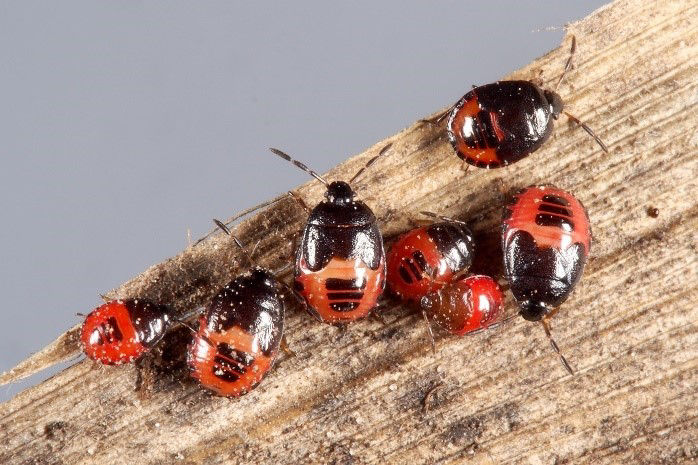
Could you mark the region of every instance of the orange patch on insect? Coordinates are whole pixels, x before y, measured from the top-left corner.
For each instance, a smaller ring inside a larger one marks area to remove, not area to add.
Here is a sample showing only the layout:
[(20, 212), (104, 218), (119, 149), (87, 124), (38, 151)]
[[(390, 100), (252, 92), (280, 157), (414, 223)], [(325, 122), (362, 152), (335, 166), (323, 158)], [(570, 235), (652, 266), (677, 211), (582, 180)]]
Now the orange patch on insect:
[[(452, 280), (453, 274), (445, 259), (427, 232), (429, 225), (411, 231), (400, 237), (388, 253), (387, 264), (387, 278), (391, 290), (405, 300), (417, 300), (427, 294), (443, 287)], [(421, 273), (421, 280), (413, 276), (413, 282), (407, 282), (400, 276), (400, 268), (410, 269), (410, 274), (414, 275), (406, 261), (412, 259), (414, 252), (420, 252), (431, 271)]]
[(475, 275), (457, 281), (451, 285), (430, 295), (431, 306), (427, 311), (437, 324), (451, 333), (458, 335), (463, 335), (469, 332), (484, 328), (495, 322), (501, 312), (502, 300), (501, 291), (495, 281), (486, 276)]
[[(303, 287), (299, 292), (304, 298), (306, 302), (325, 323), (344, 323), (353, 321), (366, 316), (375, 306), (378, 299), (383, 292), (385, 279), (385, 259), (382, 259), (377, 269), (373, 270), (359, 259), (341, 259), (334, 256), (325, 267), (317, 271), (311, 271), (302, 259), (295, 280)], [(358, 298), (349, 298), (329, 301), (328, 293), (335, 292), (326, 288), (326, 283), (328, 279), (352, 280), (366, 284), (363, 288), (348, 292), (361, 292), (362, 296)], [(338, 311), (331, 308), (331, 303), (351, 303), (356, 301), (357, 305), (353, 310)]]
[[(83, 350), (88, 357), (107, 365), (129, 363), (141, 356), (147, 349), (139, 340), (128, 310), (123, 301), (119, 300), (113, 300), (93, 310), (86, 318), (82, 326), (80, 339)], [(117, 334), (121, 335), (120, 340), (116, 340)]]
[[(473, 93), (450, 117), (448, 123), (449, 128), (455, 139), (454, 142), (458, 156), (469, 163), (476, 165), (480, 163), (499, 165), (501, 162), (494, 148), (475, 148), (469, 147), (465, 140), (463, 132), (468, 130), (468, 127), (472, 131), (477, 124), (477, 120), (480, 109), (476, 96)], [(503, 134), (496, 121), (496, 118), (492, 117), (497, 137), (503, 139)]]
[[(517, 196), (516, 204), (508, 207), (511, 211), (511, 215), (505, 222), (508, 228), (506, 236), (504, 239), (507, 243), (517, 230), (525, 230), (535, 238), (537, 246), (542, 248), (549, 247), (564, 250), (576, 243), (583, 244), (587, 256), (590, 250), (591, 242), (591, 232), (587, 215), (581, 203), (573, 196), (565, 191), (550, 186), (530, 187)], [(536, 216), (539, 212), (541, 204), (547, 204), (554, 207), (560, 207), (572, 213), (569, 219), (575, 226), (571, 231), (555, 226), (545, 226), (536, 224)], [(558, 197), (565, 200), (568, 205), (563, 206), (553, 203), (549, 203), (542, 200), (545, 195)]]
[[(277, 350), (268, 356), (259, 349), (259, 338), (235, 326), (223, 332), (212, 332), (205, 327), (205, 323), (202, 318), (198, 333), (189, 349), (189, 362), (192, 369), (192, 376), (198, 380), (203, 386), (219, 395), (227, 397), (235, 397), (243, 395), (259, 384), (271, 367)], [(231, 348), (249, 355), (253, 358), (252, 362), (242, 373), (224, 366), (215, 360), (217, 356), (226, 357), (218, 351), (218, 344), (227, 344)], [(227, 373), (239, 377), (234, 381), (230, 381), (220, 378)]]

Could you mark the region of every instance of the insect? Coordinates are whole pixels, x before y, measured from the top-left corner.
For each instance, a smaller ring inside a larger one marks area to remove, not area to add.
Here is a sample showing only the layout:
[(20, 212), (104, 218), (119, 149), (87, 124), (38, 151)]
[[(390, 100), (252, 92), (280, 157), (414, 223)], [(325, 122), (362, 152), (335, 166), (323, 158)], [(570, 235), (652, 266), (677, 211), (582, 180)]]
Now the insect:
[(427, 212), (422, 213), (428, 216), (435, 217), (444, 221), (413, 229), (398, 239), (391, 248), (387, 256), (387, 285), (393, 293), (403, 300), (417, 302), (425, 295), (442, 288), (453, 281), (457, 275), (468, 270), (472, 262), (474, 251), (474, 242), (472, 234), (464, 223)]
[(576, 48), (576, 40), (573, 36), (571, 54), (563, 72), (554, 90), (545, 90), (530, 81), (501, 81), (473, 88), (446, 112), (431, 122), (437, 123), (447, 117), (447, 135), (457, 155), (468, 164), (483, 168), (497, 168), (513, 163), (529, 155), (543, 145), (552, 133), (555, 120), (563, 113), (592, 136), (605, 153), (609, 151), (606, 146), (590, 127), (565, 110), (563, 101), (556, 91), (566, 72), (570, 69), (572, 57)]
[(470, 276), (461, 276), (452, 283), (421, 298), (420, 305), (427, 323), (429, 316), (442, 328), (452, 334), (461, 335), (488, 328), (498, 320), (502, 310), (502, 293), (500, 287), (491, 277), (482, 275), (472, 275)]
[(349, 323), (365, 316), (373, 309), (385, 286), (385, 256), (382, 236), (378, 227), (376, 218), (371, 209), (361, 201), (354, 200), (355, 194), (350, 185), (362, 172), (388, 150), (389, 145), (384, 148), (352, 177), (349, 182), (337, 181), (330, 183), (310, 168), (277, 149), (270, 149), (273, 153), (290, 162), (324, 184), (326, 188), (325, 199), (310, 212), (296, 255), (294, 271), (295, 276), (294, 289), (305, 300), (308, 311), (320, 321), (332, 324)]
[(549, 321), (568, 297), (581, 277), (591, 246), (591, 231), (588, 216), (584, 207), (572, 194), (552, 186), (531, 186), (518, 192), (504, 210), (502, 233), (502, 246), (505, 272), (510, 284), (511, 290), (520, 308), (520, 316), (529, 321), (540, 321), (554, 349), (569, 372), (573, 371), (551, 336)]
[[(237, 397), (247, 393), (259, 384), (272, 367), (283, 337), (285, 307), (280, 283), (271, 272), (259, 267), (253, 267), (251, 271), (232, 280), (215, 295), (200, 317), (193, 340), (188, 349), (187, 359), (192, 375), (204, 387), (222, 396)], [(242, 244), (233, 236), (235, 243), (244, 251)], [(231, 234), (222, 223), (217, 222), (226, 232)]]
[(83, 350), (88, 357), (104, 364), (113, 365), (133, 362), (160, 341), (172, 323), (167, 307), (150, 302), (144, 299), (124, 299), (110, 301), (96, 308), (86, 317), (82, 327), (80, 339)]

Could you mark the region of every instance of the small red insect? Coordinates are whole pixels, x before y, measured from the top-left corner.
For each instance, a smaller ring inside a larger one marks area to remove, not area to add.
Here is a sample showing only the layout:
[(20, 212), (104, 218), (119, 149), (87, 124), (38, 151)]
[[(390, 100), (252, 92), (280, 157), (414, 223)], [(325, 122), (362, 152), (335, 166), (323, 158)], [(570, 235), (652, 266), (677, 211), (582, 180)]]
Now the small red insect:
[(423, 297), (419, 303), (426, 320), (430, 317), (442, 328), (455, 335), (462, 335), (487, 328), (497, 322), (502, 311), (502, 293), (499, 286), (491, 277), (482, 275), (472, 275), (467, 277), (463, 276), (452, 283)]
[[(199, 319), (199, 326), (188, 349), (187, 359), (192, 375), (204, 387), (222, 396), (235, 397), (243, 395), (258, 385), (270, 370), (277, 355), (283, 336), (285, 308), (281, 284), (270, 271), (255, 266), (249, 273), (236, 277), (215, 295)], [(243, 246), (221, 221), (215, 220), (216, 224), (230, 236), (245, 254)]]
[(384, 148), (351, 178), (350, 182), (336, 181), (330, 183), (305, 165), (277, 149), (271, 149), (273, 153), (295, 165), (327, 186), (326, 199), (311, 210), (296, 254), (294, 290), (305, 299), (307, 310), (320, 321), (333, 324), (349, 323), (365, 316), (374, 308), (385, 287), (385, 256), (382, 237), (374, 214), (367, 205), (354, 199), (355, 194), (350, 185), (363, 171), (388, 150), (390, 144)]
[(80, 340), (84, 351), (87, 356), (104, 364), (111, 365), (133, 362), (160, 341), (171, 324), (169, 313), (167, 307), (152, 303), (144, 299), (126, 299), (110, 301), (92, 311), (86, 318), (82, 327)]
[(513, 294), (520, 307), (520, 314), (527, 320), (541, 322), (553, 347), (570, 373), (572, 369), (561, 354), (557, 345), (550, 336), (549, 319), (558, 311), (559, 307), (568, 297), (581, 277), (590, 250), (592, 237), (588, 216), (584, 207), (572, 194), (552, 186), (531, 186), (518, 192), (505, 209), (502, 232), (502, 244), (505, 271)]
[[(389, 251), (387, 259), (387, 280), (390, 290), (402, 300), (417, 302), (425, 295), (442, 288), (450, 283), (460, 274), (466, 272), (471, 265), (474, 251), (474, 243), (472, 234), (465, 224), (459, 221), (443, 218), (445, 221), (413, 229), (398, 239)], [(425, 213), (431, 216), (436, 215)]]
[[(432, 122), (438, 122), (447, 117), (447, 131), (448, 137), (457, 155), (467, 163), (481, 168), (497, 168), (513, 163), (527, 156), (542, 146), (552, 133), (554, 120), (562, 113), (579, 125), (596, 140), (604, 152), (609, 151), (603, 142), (587, 125), (571, 114), (563, 110), (563, 101), (555, 91), (541, 89), (531, 81), (501, 81), (473, 88), (467, 93), (449, 110), (437, 118)], [(576, 48), (576, 41), (573, 36), (571, 55), (558, 82), (558, 86), (571, 64), (572, 55)]]

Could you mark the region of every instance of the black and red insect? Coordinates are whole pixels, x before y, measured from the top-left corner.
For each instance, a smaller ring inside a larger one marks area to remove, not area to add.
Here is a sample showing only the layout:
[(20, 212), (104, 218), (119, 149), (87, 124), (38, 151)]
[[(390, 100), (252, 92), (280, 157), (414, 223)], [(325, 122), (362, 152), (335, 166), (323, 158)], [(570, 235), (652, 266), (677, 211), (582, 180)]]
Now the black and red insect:
[(472, 234), (464, 223), (425, 212), (429, 216), (437, 217), (445, 221), (413, 229), (402, 236), (393, 244), (387, 256), (387, 283), (391, 292), (401, 299), (418, 303), (423, 296), (440, 289), (451, 283), (459, 275), (467, 271), (472, 263), (474, 251), (474, 242)]
[(330, 183), (305, 165), (279, 150), (271, 149), (273, 153), (301, 168), (326, 186), (325, 200), (318, 204), (309, 214), (296, 255), (294, 289), (303, 298), (310, 313), (322, 322), (334, 324), (348, 323), (366, 316), (375, 306), (384, 289), (385, 283), (385, 256), (382, 237), (374, 213), (365, 203), (354, 199), (355, 193), (350, 185), (361, 173), (390, 147), (386, 146), (347, 182), (337, 181)]
[(278, 352), (283, 332), (285, 307), (279, 285), (273, 274), (263, 269), (255, 268), (250, 273), (237, 277), (225, 286), (213, 299), (199, 319), (199, 327), (189, 348), (187, 360), (193, 377), (206, 388), (221, 396), (232, 397), (243, 395), (258, 385), (271, 368)]
[(170, 327), (172, 322), (168, 308), (163, 305), (155, 304), (144, 299), (124, 299), (110, 301), (98, 307), (87, 315), (82, 326), (80, 339), (83, 350), (88, 357), (108, 365), (122, 364), (133, 362), (159, 342)]
[[(236, 277), (216, 294), (199, 318), (198, 328), (188, 349), (187, 359), (192, 375), (204, 387), (222, 396), (231, 397), (241, 396), (256, 387), (271, 369), (279, 349), (283, 335), (285, 308), (281, 284), (270, 271), (255, 266), (249, 273)], [(234, 237), (236, 244), (242, 248), (240, 242)]]
[(419, 303), (424, 315), (425, 319), (431, 318), (440, 327), (452, 334), (463, 335), (485, 329), (497, 323), (502, 312), (502, 303), (503, 299), (500, 287), (491, 277), (483, 275), (476, 275), (466, 276), (462, 275), (449, 285), (423, 296)]
[(465, 223), (429, 212), (421, 212), (427, 216), (443, 220), (437, 223), (413, 229), (398, 239), (392, 247), (388, 255), (388, 284), (393, 294), (406, 301), (418, 304), (427, 324), (433, 345), (434, 340), (429, 321), (430, 317), (440, 327), (452, 334), (462, 335), (489, 328), (497, 322), (502, 309), (502, 294), (498, 285), (492, 278), (482, 275), (465, 276), (474, 256), (474, 242), (472, 234)]
[[(569, 296), (582, 275), (585, 264), (590, 251), (592, 234), (587, 213), (583, 205), (572, 194), (552, 186), (531, 186), (516, 193), (504, 212), (502, 232), (502, 246), (505, 272), (513, 295), (519, 305), (521, 316), (529, 321), (541, 321), (546, 333), (550, 337), (549, 319), (558, 311), (559, 307)], [(551, 338), (552, 347), (559, 353), (558, 347)], [(566, 360), (561, 358), (567, 369), (572, 372)]]
[[(497, 168), (513, 163), (527, 156), (542, 146), (552, 134), (554, 122), (562, 113), (579, 125), (596, 140), (604, 152), (609, 152), (601, 139), (585, 124), (576, 117), (565, 111), (563, 101), (556, 91), (543, 89), (529, 81), (517, 80), (515, 81), (501, 81), (476, 87), (467, 93), (448, 111), (436, 119), (437, 122), (447, 117), (447, 131), (448, 137), (457, 155), (467, 163), (482, 168)], [(563, 74), (570, 68), (572, 56), (570, 56)], [(577, 45), (573, 37), (572, 54)]]

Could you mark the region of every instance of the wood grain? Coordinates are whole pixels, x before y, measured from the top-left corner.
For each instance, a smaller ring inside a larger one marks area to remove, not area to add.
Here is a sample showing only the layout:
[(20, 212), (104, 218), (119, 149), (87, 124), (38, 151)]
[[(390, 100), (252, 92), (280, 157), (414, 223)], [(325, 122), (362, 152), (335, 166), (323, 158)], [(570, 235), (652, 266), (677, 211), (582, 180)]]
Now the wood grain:
[[(210, 396), (189, 379), (180, 355), (189, 335), (182, 329), (168, 335), (161, 350), (135, 367), (105, 368), (84, 360), (0, 406), (0, 461), (5, 464), (318, 463), (353, 464), (404, 463), (534, 464), (695, 463), (698, 459), (698, 236), (698, 116), (698, 3), (687, 1), (650, 2), (619, 0), (569, 27), (579, 43), (574, 66), (559, 89), (570, 111), (589, 123), (611, 148), (607, 155), (582, 130), (561, 118), (552, 139), (534, 155), (506, 169), (463, 171), (441, 129), (418, 123), (368, 149), (329, 172), (330, 179), (345, 179), (390, 141), (391, 153), (377, 162), (356, 184), (360, 197), (375, 209), (387, 238), (406, 230), (424, 209), (472, 221), (479, 246), (474, 269), (502, 276), (498, 232), (502, 204), (501, 185), (507, 189), (548, 182), (573, 192), (588, 208), (594, 234), (591, 257), (581, 283), (553, 322), (557, 342), (579, 373), (568, 377), (538, 326), (516, 319), (499, 329), (466, 338), (438, 336), (436, 354), (432, 354), (422, 321), (408, 309), (391, 303), (383, 313), (387, 325), (369, 318), (345, 330), (318, 324), (291, 303), (285, 332), (296, 357), (285, 356), (258, 389), (235, 401)], [(243, 261), (226, 236), (215, 235), (110, 292), (109, 297), (138, 295), (173, 304), (179, 312), (204, 303), (239, 270)], [(302, 226), (306, 214), (293, 201), (285, 199), (235, 228), (246, 243), (258, 243), (256, 256), (263, 265), (275, 268), (289, 261), (294, 235)], [(555, 83), (568, 55), (569, 35), (561, 47), (508, 77)], [(74, 340), (65, 335), (59, 344), (46, 350), (5, 380), (30, 372), (75, 352)], [(321, 185), (310, 182), (295, 191), (311, 204), (322, 198)], [(505, 310), (516, 312), (510, 296)], [(647, 213), (653, 207), (660, 211), (656, 219)]]

